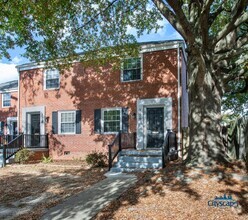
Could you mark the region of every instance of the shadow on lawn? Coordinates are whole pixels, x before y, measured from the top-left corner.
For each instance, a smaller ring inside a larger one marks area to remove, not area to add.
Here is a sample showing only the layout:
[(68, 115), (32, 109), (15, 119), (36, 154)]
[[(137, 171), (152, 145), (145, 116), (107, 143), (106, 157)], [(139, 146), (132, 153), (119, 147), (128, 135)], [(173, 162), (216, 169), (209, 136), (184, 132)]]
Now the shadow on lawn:
[[(8, 167), (3, 169), (5, 173), (0, 176), (0, 203), (2, 207), (5, 207), (5, 211), (0, 213), (0, 219), (5, 219), (8, 217), (15, 218), (16, 216), (17, 210), (26, 209), (27, 207), (31, 207), (31, 212), (18, 216), (18, 219), (39, 219), (42, 212), (45, 208), (49, 208), (56, 205), (68, 196), (75, 194), (96, 183), (105, 178), (103, 175), (106, 171), (105, 169), (91, 168), (93, 169), (75, 168), (52, 168), (51, 170), (41, 167), (37, 171), (36, 169), (32, 170), (32, 169), (24, 171), (26, 165), (22, 168), (15, 164), (16, 168)], [(34, 167), (38, 165), (30, 165)], [(20, 168), (20, 172), (16, 170)], [(12, 173), (12, 169), (15, 169)], [(9, 212), (7, 212), (9, 208)]]
[[(206, 175), (211, 178), (215, 178), (219, 183), (223, 183), (227, 187), (225, 191), (219, 190), (219, 194), (229, 194), (235, 196), (237, 200), (241, 206), (241, 211), (238, 215), (244, 215), (248, 213), (248, 203), (247, 198), (248, 192), (247, 183), (241, 184), (231, 178), (231, 176), (225, 173), (226, 168), (225, 167), (213, 169), (211, 171), (205, 170), (200, 169), (192, 173), (192, 169), (185, 167), (181, 162), (177, 161), (169, 164), (166, 168), (161, 171), (157, 173), (147, 171), (147, 172), (138, 174), (138, 181), (136, 185), (128, 190), (121, 196), (101, 211), (96, 217), (97, 220), (114, 219), (115, 213), (122, 207), (128, 207), (133, 206), (139, 203), (142, 197), (148, 197), (152, 195), (152, 194), (156, 194), (162, 197), (166, 198), (167, 190), (174, 192), (182, 192), (189, 197), (197, 201), (202, 199), (202, 195), (194, 189), (191, 185), (192, 182), (202, 179)], [(240, 190), (232, 190), (228, 187), (234, 186), (237, 183), (241, 185)], [(236, 171), (237, 165), (233, 166), (228, 165), (229, 172)], [(221, 178), (218, 174), (222, 173)], [(166, 187), (166, 191), (164, 191), (164, 187)], [(207, 206), (207, 200), (206, 203)]]

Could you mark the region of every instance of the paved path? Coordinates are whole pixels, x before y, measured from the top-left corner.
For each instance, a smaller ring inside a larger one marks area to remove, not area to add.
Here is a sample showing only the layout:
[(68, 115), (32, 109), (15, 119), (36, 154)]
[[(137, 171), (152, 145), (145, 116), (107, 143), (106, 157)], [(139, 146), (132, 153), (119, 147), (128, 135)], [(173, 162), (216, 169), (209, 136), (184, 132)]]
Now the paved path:
[(114, 175), (110, 175), (105, 179), (94, 185), (87, 190), (82, 192), (77, 195), (70, 197), (62, 203), (50, 209), (43, 215), (42, 220), (62, 220), (60, 219), (67, 220), (65, 219), (72, 220), (87, 220), (92, 218), (102, 209), (109, 203), (113, 200), (117, 198), (125, 191), (131, 186), (134, 185), (137, 180), (136, 175), (126, 174), (116, 174)]

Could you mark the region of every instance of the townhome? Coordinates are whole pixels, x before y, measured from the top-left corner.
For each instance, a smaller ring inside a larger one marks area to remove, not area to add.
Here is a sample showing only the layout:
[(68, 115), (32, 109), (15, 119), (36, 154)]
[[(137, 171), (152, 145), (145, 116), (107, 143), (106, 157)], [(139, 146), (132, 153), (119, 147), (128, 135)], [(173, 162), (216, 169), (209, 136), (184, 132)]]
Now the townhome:
[(18, 97), (18, 80), (13, 80), (15, 81), (12, 81), (0, 84), (0, 135), (11, 135), (12, 137), (16, 135), (18, 131), (17, 126), (17, 121)]
[[(124, 59), (119, 69), (113, 69), (111, 63), (100, 68), (101, 71), (97, 71), (93, 68), (78, 62), (74, 62), (70, 69), (62, 72), (56, 69), (46, 69), (43, 64), (31, 63), (17, 66), (19, 74), (19, 99), (18, 120), (19, 130), (25, 134), (30, 135), (48, 136), (49, 154), (55, 159), (63, 159), (84, 158), (87, 153), (94, 151), (106, 151), (118, 131), (135, 137), (134, 146), (137, 150), (159, 149), (163, 146), (167, 130), (171, 129), (177, 133), (178, 148), (182, 147), (181, 133), (182, 127), (188, 127), (188, 105), (186, 59), (184, 48), (184, 42), (180, 40), (172, 41), (140, 43), (140, 56)], [(42, 139), (30, 140), (31, 145), (41, 145)]]

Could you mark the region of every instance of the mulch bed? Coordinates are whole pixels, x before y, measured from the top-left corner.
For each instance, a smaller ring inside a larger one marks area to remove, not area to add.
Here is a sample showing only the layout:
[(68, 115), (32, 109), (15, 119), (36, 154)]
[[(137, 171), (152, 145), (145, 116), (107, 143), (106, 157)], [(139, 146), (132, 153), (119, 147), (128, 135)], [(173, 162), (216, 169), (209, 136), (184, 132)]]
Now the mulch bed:
[[(218, 166), (208, 171), (197, 169), (187, 168), (179, 162), (169, 164), (165, 169), (156, 173), (147, 171), (143, 173), (137, 173), (138, 181), (136, 185), (130, 189), (104, 209), (94, 218), (98, 220), (113, 219), (141, 219), (160, 219), (195, 219), (221, 219), (225, 220), (242, 219), (248, 219), (248, 183), (233, 179), (229, 175), (235, 172), (245, 176), (245, 172), (239, 164), (233, 164), (228, 167)], [(217, 196), (223, 196), (224, 194), (232, 196), (233, 200), (238, 201), (239, 206), (237, 208), (231, 207), (219, 208), (221, 207), (210, 207), (207, 202), (212, 200)]]
[[(0, 169), (0, 205), (8, 207), (18, 200), (29, 197), (40, 195), (46, 193), (52, 195), (49, 200), (37, 205), (36, 207), (32, 208), (32, 211), (17, 217), (13, 217), (16, 219), (38, 219), (43, 213), (45, 209), (54, 206), (59, 203), (67, 197), (78, 193), (105, 178), (103, 173), (106, 173), (107, 169), (99, 168), (89, 168), (84, 162), (76, 161), (62, 161), (46, 164), (38, 163), (40, 164), (12, 165), (8, 165), (7, 167)], [(25, 207), (19, 207), (24, 209)]]

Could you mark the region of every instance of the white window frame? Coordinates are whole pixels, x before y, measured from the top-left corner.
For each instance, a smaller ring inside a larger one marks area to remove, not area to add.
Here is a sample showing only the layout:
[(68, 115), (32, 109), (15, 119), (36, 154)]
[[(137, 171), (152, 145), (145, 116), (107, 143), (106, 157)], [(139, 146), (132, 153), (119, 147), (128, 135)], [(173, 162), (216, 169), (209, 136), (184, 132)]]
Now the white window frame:
[[(44, 70), (44, 90), (56, 90), (60, 88), (60, 74), (58, 69), (46, 69), (48, 70)], [(50, 71), (52, 71), (50, 70), (57, 71), (59, 74), (59, 82), (58, 87), (54, 88), (47, 88), (47, 80), (46, 82), (47, 76), (47, 72)]]
[(120, 112), (120, 130), (122, 127), (122, 108), (120, 107), (116, 107), (112, 108), (102, 108), (101, 111), (101, 133), (104, 134), (114, 134), (118, 133), (118, 131), (116, 132), (104, 132), (104, 112), (106, 111), (119, 110)]
[[(74, 110), (70, 110), (66, 111), (58, 111), (58, 134), (63, 135), (69, 135), (76, 134), (76, 111)], [(62, 133), (61, 130), (61, 114), (64, 113), (74, 113), (75, 117), (75, 121), (74, 124), (75, 122), (74, 132), (70, 132)]]
[[(11, 93), (9, 92), (5, 93), (7, 92), (3, 93), (2, 94), (2, 108), (7, 108), (11, 107)], [(4, 106), (4, 95), (5, 95), (8, 94), (10, 95), (10, 105), (8, 106)]]
[(136, 57), (128, 57), (123, 60), (127, 59), (131, 59), (140, 58), (141, 71), (140, 74), (141, 74), (140, 79), (139, 79), (124, 81), (123, 70), (124, 70), (123, 61), (121, 63), (121, 82), (125, 83), (128, 82), (126, 83), (131, 82), (142, 81), (143, 79), (143, 53), (138, 56)]

